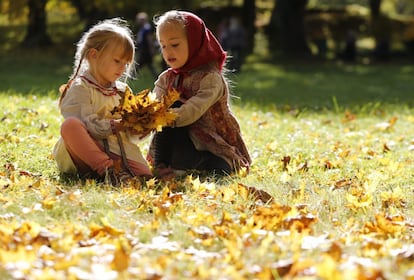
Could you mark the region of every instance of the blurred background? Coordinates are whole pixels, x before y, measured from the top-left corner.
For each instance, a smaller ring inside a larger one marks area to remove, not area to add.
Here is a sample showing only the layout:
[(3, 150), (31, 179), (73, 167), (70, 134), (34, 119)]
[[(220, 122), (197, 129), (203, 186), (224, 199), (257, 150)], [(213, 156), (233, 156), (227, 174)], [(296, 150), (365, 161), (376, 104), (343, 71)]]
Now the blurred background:
[(146, 12), (150, 18), (170, 9), (183, 9), (193, 11), (203, 18), (219, 39), (231, 25), (237, 22), (244, 31), (242, 57), (254, 52), (256, 47), (273, 58), (281, 55), (297, 57), (314, 56), (323, 59), (340, 59), (350, 61), (361, 59), (388, 59), (394, 56), (410, 55), (414, 54), (414, 0), (360, 0), (356, 1), (346, 0), (236, 0), (232, 1), (220, 0), (177, 0), (172, 1), (166, 0), (116, 0), (0, 0), (0, 38), (2, 54), (15, 48), (40, 48), (65, 45), (71, 49), (84, 29), (102, 19), (117, 16), (127, 19), (135, 29), (135, 18), (138, 12)]
[[(364, 94), (368, 100), (383, 98), (397, 98), (408, 103), (411, 99), (411, 66), (414, 56), (414, 0), (228, 0), (116, 0), (0, 0), (0, 91), (16, 93), (42, 93), (57, 89), (67, 78), (71, 71), (75, 46), (83, 31), (100, 20), (113, 17), (121, 17), (127, 20), (136, 37), (139, 32), (138, 14), (145, 12), (151, 25), (153, 18), (170, 9), (189, 10), (199, 15), (216, 35), (230, 56), (228, 67), (235, 75), (231, 77), (238, 83), (240, 95), (249, 98), (262, 99), (265, 104), (275, 100), (275, 95), (279, 95), (278, 103), (299, 96), (297, 102), (321, 103), (320, 99), (314, 100), (315, 93), (324, 97), (336, 94), (341, 102), (350, 102), (365, 89), (368, 82), (372, 84), (372, 95)], [(155, 79), (148, 69), (142, 69), (134, 89), (151, 88)], [(165, 66), (157, 50), (153, 62), (158, 74)], [(288, 79), (286, 72), (295, 74)], [(343, 91), (338, 93), (339, 82)], [(270, 68), (277, 65), (285, 68)], [(358, 90), (351, 88), (359, 85)], [(379, 83), (386, 86), (375, 86)], [(355, 79), (350, 82), (345, 79)], [(356, 68), (362, 66), (370, 68)]]

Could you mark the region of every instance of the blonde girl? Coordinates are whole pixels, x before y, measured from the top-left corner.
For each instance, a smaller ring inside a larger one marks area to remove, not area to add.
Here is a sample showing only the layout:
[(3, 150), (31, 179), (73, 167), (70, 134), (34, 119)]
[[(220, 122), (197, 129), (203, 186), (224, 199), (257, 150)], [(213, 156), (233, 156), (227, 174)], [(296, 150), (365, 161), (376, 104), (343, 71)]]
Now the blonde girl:
[(251, 160), (245, 144), (243, 140), (238, 122), (230, 109), (229, 102), (229, 89), (227, 81), (223, 74), (223, 69), (226, 58), (226, 54), (212, 33), (198, 16), (189, 12), (172, 10), (167, 12), (156, 19), (156, 34), (162, 51), (162, 55), (169, 68), (161, 74), (155, 84), (154, 91), (159, 97), (165, 94), (171, 89), (176, 88), (181, 93), (181, 100), (175, 104), (174, 109), (178, 116), (174, 127), (166, 128), (161, 132), (155, 134), (151, 144), (149, 158), (155, 166), (155, 173), (162, 177), (173, 177), (177, 170), (194, 170), (221, 175), (229, 174), (242, 168), (249, 169)]
[[(128, 75), (133, 69), (135, 50), (131, 32), (122, 19), (114, 18), (100, 22), (85, 32), (77, 45), (73, 72), (68, 83), (61, 88), (62, 93), (59, 102), (61, 114), (64, 118), (61, 128), (61, 136), (54, 148), (53, 153), (59, 169), (63, 173), (75, 174), (110, 179), (112, 184), (118, 185), (121, 179), (137, 176), (147, 177), (151, 176), (151, 172), (137, 145), (138, 136), (127, 130), (121, 125), (119, 117), (110, 112), (118, 104), (122, 94), (128, 86), (125, 82)], [(124, 82), (119, 80), (125, 76)]]

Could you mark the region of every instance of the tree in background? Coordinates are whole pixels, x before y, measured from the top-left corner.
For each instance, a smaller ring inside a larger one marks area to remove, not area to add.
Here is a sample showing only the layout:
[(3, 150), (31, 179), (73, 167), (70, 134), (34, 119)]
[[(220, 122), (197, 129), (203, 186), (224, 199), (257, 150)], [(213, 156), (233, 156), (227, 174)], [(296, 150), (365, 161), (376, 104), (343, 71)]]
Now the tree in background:
[(23, 46), (28, 47), (41, 47), (50, 46), (52, 42), (47, 32), (46, 8), (45, 10), (47, 0), (28, 0), (28, 4), (29, 10), (27, 31), (26, 36), (23, 42)]
[(371, 23), (372, 33), (375, 40), (374, 56), (379, 59), (387, 59), (390, 54), (390, 47), (392, 32), (391, 27), (391, 23), (390, 19), (381, 13), (381, 8), (382, 0), (370, 0), (369, 2), (371, 17)]
[[(376, 40), (375, 53), (380, 56), (389, 52), (391, 37), (394, 33), (387, 13), (381, 11), (381, 4), (387, 11), (395, 6), (395, 12), (400, 14), (411, 10), (410, 16), (414, 13), (414, 0), (263, 0), (259, 1), (253, 0), (238, 1), (236, 5), (234, 0), (210, 0), (209, 5), (210, 13), (204, 17), (200, 14), (212, 29), (224, 18), (228, 18), (236, 13), (246, 30), (247, 38), (247, 54), (251, 53), (254, 47), (256, 28), (255, 23), (259, 20), (263, 22), (261, 18), (256, 19), (257, 14), (265, 15), (267, 25), (265, 31), (267, 36), (269, 49), (272, 54), (278, 54), (298, 56), (309, 55), (311, 43), (308, 34), (310, 26), (305, 25), (310, 6), (326, 8), (342, 8), (349, 4), (358, 4), (370, 8), (371, 17), (366, 19), (371, 21), (370, 35)], [(9, 14), (10, 21), (18, 17), (28, 31), (16, 33), (19, 40), (25, 47), (41, 47), (50, 45), (56, 37), (47, 33), (47, 27), (54, 27), (47, 15), (52, 7), (60, 7), (64, 4), (71, 7), (72, 11), (76, 11), (76, 20), (80, 20), (80, 28), (89, 26), (104, 18), (119, 16), (128, 20), (133, 24), (136, 13), (143, 11), (148, 13), (151, 17), (170, 9), (184, 9), (196, 12), (203, 9), (207, 9), (203, 0), (153, 0), (149, 1), (121, 0), (117, 1), (109, 0), (0, 0), (0, 11), (4, 19), (4, 14)], [(331, 13), (330, 18), (338, 19), (336, 15)], [(414, 35), (406, 40), (414, 41)], [(66, 32), (61, 32), (62, 36), (67, 36)], [(268, 15), (270, 15), (270, 19), (267, 23)], [(22, 22), (23, 17), (27, 18)]]
[(275, 51), (279, 50), (281, 52), (286, 55), (306, 55), (310, 54), (310, 49), (306, 41), (305, 26), (305, 13), (308, 2), (308, 0), (277, 0), (274, 6), (270, 22), (266, 31), (270, 50)]
[(246, 53), (249, 54), (253, 52), (254, 46), (254, 39), (256, 31), (255, 23), (256, 19), (256, 5), (255, 0), (244, 0), (243, 3), (242, 9), (242, 13), (241, 17), (243, 21), (245, 29), (246, 29)]
[(22, 46), (27, 48), (51, 46), (52, 41), (47, 32), (47, 25), (46, 4), (48, 0), (0, 0), (0, 11), (3, 16), (7, 16), (10, 22), (19, 22), (23, 18), (27, 18), (27, 24), (26, 31), (23, 37)]
[(16, 22), (16, 18), (19, 18), (19, 23), (26, 25), (26, 33), (22, 45), (26, 47), (42, 47), (51, 45), (52, 41), (47, 31), (47, 26), (51, 24), (48, 20), (47, 15), (47, 7), (53, 6), (58, 6), (63, 3), (68, 3), (76, 9), (78, 18), (84, 23), (85, 28), (105, 18), (112, 17), (122, 17), (134, 23), (135, 15), (140, 11), (145, 11), (151, 16), (172, 8), (191, 9), (200, 5), (201, 1), (197, 1), (181, 0), (177, 1), (169, 0), (153, 0), (144, 2), (133, 0), (121, 0), (117, 1), (109, 0), (0, 0), (0, 12), (3, 14), (8, 14), (9, 22)]

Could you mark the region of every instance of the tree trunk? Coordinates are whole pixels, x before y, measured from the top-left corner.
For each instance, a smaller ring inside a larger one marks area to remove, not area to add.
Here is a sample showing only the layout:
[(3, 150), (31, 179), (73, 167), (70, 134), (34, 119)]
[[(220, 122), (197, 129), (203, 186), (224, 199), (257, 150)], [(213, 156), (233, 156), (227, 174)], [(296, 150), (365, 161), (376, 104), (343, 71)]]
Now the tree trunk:
[(292, 55), (309, 55), (311, 52), (306, 40), (305, 27), (304, 20), (305, 22), (305, 13), (308, 0), (277, 0), (272, 13), (272, 17), (267, 30), (267, 34), (269, 39), (269, 46), (271, 50), (280, 50), (283, 54)]
[(84, 28), (85, 32), (87, 30), (100, 21), (104, 19), (109, 17), (109, 15), (107, 11), (103, 9), (98, 8), (100, 7), (96, 4), (96, 1), (82, 0), (71, 0), (72, 5), (77, 9), (79, 17), (85, 24)]
[(371, 15), (373, 17), (378, 17), (380, 14), (380, 9), (382, 0), (370, 0), (369, 3)]
[(388, 59), (390, 55), (390, 46), (391, 36), (392, 30), (390, 20), (386, 16), (381, 13), (381, 8), (382, 0), (370, 0), (369, 3), (370, 4), (371, 22), (372, 34), (375, 40), (375, 44), (374, 55), (377, 59)]
[(47, 0), (28, 0), (28, 6), (29, 10), (28, 21), (27, 33), (25, 38), (23, 42), (23, 46), (28, 48), (43, 47), (52, 45), (52, 41), (47, 33), (47, 25), (46, 12), (45, 8)]
[(255, 20), (256, 22), (256, 9), (255, 0), (244, 0), (242, 10), (242, 17), (246, 31), (246, 39), (247, 43), (246, 48), (246, 54), (249, 54), (253, 52), (254, 46), (254, 42), (255, 42), (254, 38), (256, 31)]

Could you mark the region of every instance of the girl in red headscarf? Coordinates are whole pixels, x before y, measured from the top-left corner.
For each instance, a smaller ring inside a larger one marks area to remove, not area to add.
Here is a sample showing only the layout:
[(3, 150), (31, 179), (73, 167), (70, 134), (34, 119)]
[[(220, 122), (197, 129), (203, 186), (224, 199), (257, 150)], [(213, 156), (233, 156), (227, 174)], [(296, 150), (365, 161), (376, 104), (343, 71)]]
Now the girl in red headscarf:
[(243, 168), (248, 170), (251, 162), (249, 154), (241, 135), (240, 127), (229, 106), (229, 86), (223, 74), (223, 69), (226, 58), (226, 54), (212, 33), (198, 16), (188, 12), (174, 10), (167, 12), (155, 20), (157, 38), (161, 47), (163, 57), (169, 68), (160, 74), (153, 91), (159, 98), (173, 88), (180, 92), (180, 101), (173, 106), (177, 116), (174, 126), (165, 128), (154, 135), (151, 144), (149, 158), (154, 166), (154, 173), (162, 177), (172, 177), (179, 170), (183, 171), (196, 170), (221, 175), (230, 174)]

